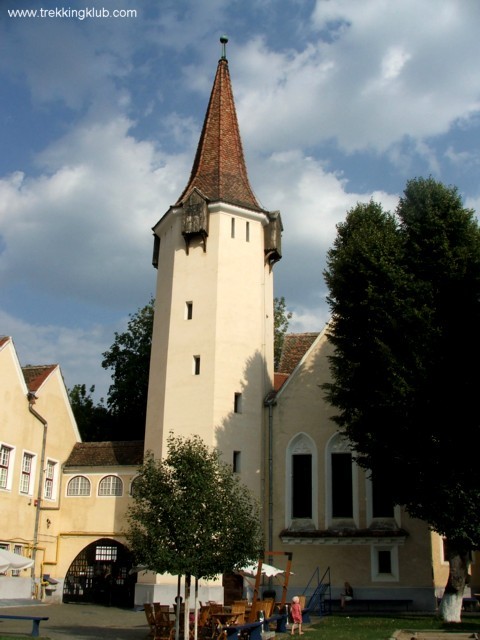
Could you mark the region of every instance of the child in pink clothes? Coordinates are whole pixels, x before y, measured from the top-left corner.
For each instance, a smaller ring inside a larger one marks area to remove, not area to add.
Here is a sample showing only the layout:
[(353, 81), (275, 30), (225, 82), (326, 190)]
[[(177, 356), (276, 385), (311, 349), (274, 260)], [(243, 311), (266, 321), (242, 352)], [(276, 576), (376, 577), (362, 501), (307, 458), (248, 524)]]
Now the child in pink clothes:
[(295, 635), (295, 628), (298, 624), (299, 635), (304, 635), (302, 631), (302, 612), (299, 597), (295, 595), (292, 600), (291, 607), (291, 612), (290, 610), (292, 620), (291, 635)]

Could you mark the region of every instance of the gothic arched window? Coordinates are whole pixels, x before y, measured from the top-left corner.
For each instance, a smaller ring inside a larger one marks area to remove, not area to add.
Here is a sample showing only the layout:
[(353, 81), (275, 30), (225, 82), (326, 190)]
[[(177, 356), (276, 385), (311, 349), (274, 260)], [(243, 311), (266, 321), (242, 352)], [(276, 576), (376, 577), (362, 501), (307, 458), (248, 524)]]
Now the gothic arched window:
[(287, 448), (286, 473), (287, 482), (286, 491), (286, 520), (287, 527), (292, 527), (296, 521), (317, 526), (317, 454), (315, 444), (311, 438), (305, 434), (301, 433), (294, 437)]

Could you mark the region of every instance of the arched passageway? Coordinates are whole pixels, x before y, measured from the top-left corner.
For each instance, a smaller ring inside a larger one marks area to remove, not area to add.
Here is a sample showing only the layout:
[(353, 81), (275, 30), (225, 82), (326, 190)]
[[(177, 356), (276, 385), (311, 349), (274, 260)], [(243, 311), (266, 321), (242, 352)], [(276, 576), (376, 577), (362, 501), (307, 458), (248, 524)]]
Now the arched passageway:
[(133, 560), (131, 552), (122, 544), (112, 539), (103, 538), (85, 547), (72, 562), (65, 578), (63, 596), (63, 602), (84, 602), (129, 608), (134, 606), (134, 591), (137, 578), (137, 573), (130, 574)]

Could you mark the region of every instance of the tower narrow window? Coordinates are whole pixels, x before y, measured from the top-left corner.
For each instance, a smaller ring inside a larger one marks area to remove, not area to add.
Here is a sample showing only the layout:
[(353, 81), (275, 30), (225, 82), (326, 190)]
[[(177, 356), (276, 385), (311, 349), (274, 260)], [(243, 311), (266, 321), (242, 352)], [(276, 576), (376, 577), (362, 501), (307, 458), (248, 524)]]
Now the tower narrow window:
[(189, 301), (188, 300), (185, 304), (185, 319), (187, 320), (191, 320), (193, 317), (193, 302)]
[(232, 217), (231, 220), (231, 238), (235, 238), (235, 218)]
[(248, 220), (246, 223), (246, 242), (249, 242), (250, 240), (250, 223)]
[(242, 394), (240, 393), (235, 393), (234, 396), (234, 412), (237, 413), (242, 413)]
[(234, 451), (233, 454), (233, 472), (236, 473), (240, 473), (241, 469), (241, 452), (239, 451)]
[(193, 355), (193, 374), (196, 375), (200, 375), (200, 357), (199, 355), (195, 355), (194, 357)]

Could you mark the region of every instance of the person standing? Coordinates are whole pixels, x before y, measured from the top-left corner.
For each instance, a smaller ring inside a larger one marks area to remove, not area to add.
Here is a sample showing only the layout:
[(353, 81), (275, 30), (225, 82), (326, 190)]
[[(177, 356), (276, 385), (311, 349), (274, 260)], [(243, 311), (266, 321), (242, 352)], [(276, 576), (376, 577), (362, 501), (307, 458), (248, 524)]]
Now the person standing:
[(302, 626), (302, 611), (300, 603), (300, 600), (298, 596), (294, 596), (292, 600), (290, 614), (291, 614), (292, 624), (291, 631), (291, 635), (295, 635), (295, 628), (298, 624), (298, 631), (299, 635), (303, 635)]
[(341, 609), (343, 610), (345, 609), (345, 605), (347, 601), (351, 601), (353, 598), (353, 589), (349, 582), (345, 582), (344, 585), (344, 592), (340, 594), (341, 604)]

